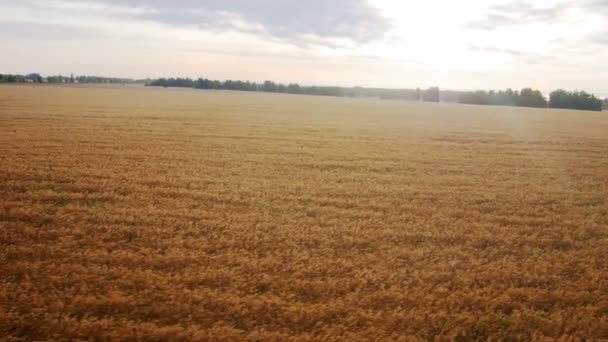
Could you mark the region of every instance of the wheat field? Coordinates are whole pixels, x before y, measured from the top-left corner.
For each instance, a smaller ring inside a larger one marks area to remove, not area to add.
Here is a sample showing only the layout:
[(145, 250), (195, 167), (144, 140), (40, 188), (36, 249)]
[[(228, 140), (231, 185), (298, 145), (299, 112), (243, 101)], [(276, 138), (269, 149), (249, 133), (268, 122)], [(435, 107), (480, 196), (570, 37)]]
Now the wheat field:
[(125, 87), (0, 86), (0, 336), (9, 341), (52, 340), (298, 341), (475, 340), (608, 339), (608, 115), (604, 113), (247, 93)]

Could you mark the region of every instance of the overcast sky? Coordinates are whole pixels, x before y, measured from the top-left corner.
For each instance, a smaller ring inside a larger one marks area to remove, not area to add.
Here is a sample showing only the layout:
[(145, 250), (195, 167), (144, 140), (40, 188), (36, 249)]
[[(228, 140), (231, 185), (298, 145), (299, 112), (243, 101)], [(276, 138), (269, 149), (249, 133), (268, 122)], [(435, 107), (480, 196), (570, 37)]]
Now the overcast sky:
[(455, 89), (523, 87), (528, 86), (547, 91), (560, 87), (592, 91), (608, 97), (608, 0), (547, 1), (543, 0), (306, 0), (18, 0), (0, 0), (0, 73), (89, 74), (138, 78), (175, 76), (262, 81), (268, 79), (277, 81), (327, 85), (401, 87), (426, 87), (435, 85)]

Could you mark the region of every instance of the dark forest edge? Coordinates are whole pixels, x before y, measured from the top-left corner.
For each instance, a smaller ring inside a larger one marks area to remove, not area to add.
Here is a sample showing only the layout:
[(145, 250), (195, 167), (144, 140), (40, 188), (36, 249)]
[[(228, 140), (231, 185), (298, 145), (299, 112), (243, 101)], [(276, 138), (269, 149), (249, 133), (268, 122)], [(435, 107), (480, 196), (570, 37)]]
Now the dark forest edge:
[(154, 79), (136, 79), (110, 77), (88, 76), (83, 75), (79, 76), (69, 75), (71, 76), (55, 75), (45, 77), (37, 73), (34, 73), (25, 75), (11, 74), (0, 74), (0, 83), (32, 83), (67, 84), (71, 83), (96, 84), (146, 84), (152, 82)]
[(540, 91), (529, 88), (525, 88), (520, 91), (508, 89), (504, 91), (458, 91), (446, 90), (442, 91), (437, 87), (432, 87), (425, 90), (417, 89), (392, 89), (353, 87), (317, 86), (301, 86), (295, 83), (286, 85), (269, 81), (259, 84), (247, 81), (235, 81), (229, 80), (222, 82), (217, 80), (180, 78), (162, 78), (146, 84), (147, 86), (170, 87), (181, 87), (202, 89), (249, 91), (327, 96), (348, 97), (375, 97), (383, 99), (394, 99), (431, 102), (452, 102), (466, 104), (510, 106), (545, 108), (556, 108), (586, 110), (601, 111), (603, 107), (608, 110), (608, 99), (600, 100), (593, 95), (582, 91), (571, 92), (560, 89), (552, 92), (547, 100)]
[(542, 108), (555, 108), (600, 111), (603, 109), (608, 110), (608, 98), (602, 100), (584, 91), (568, 91), (561, 89), (551, 92), (548, 99), (538, 90), (526, 88), (519, 91), (510, 89), (497, 91), (491, 90), (466, 91), (440, 90), (437, 86), (426, 89), (397, 89), (329, 86), (301, 86), (295, 82), (287, 85), (270, 81), (262, 83), (237, 81), (230, 80), (222, 81), (199, 78), (195, 80), (188, 78), (135, 79), (88, 76), (52, 76), (44, 77), (36, 73), (26, 75), (14, 75), (0, 74), (0, 83), (74, 83), (107, 84), (142, 84), (155, 87), (175, 87), (216, 90), (225, 90), (278, 93), (342, 97), (372, 97), (384, 99), (389, 99), (432, 102), (448, 102), (466, 104), (527, 107)]

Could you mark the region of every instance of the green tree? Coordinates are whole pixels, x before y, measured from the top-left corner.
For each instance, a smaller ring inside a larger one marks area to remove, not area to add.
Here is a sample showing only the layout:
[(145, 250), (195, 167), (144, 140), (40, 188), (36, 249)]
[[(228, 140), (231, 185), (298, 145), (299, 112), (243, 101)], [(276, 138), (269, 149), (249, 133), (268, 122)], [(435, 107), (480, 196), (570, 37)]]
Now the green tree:
[(42, 82), (43, 78), (40, 74), (34, 73), (32, 73), (25, 76), (25, 79), (40, 83)]
[(603, 106), (602, 101), (597, 98), (592, 94), (587, 93), (583, 91), (571, 92), (561, 89), (553, 91), (550, 95), (549, 106), (553, 108), (574, 109), (583, 110), (601, 111)]
[(528, 107), (533, 107), (542, 108), (547, 107), (547, 101), (540, 91), (529, 88), (525, 88), (520, 91), (518, 100), (516, 104), (519, 106)]
[(291, 83), (293, 84), (289, 84), (287, 88), (287, 92), (291, 94), (299, 94), (301, 91), (299, 84), (295, 83)]

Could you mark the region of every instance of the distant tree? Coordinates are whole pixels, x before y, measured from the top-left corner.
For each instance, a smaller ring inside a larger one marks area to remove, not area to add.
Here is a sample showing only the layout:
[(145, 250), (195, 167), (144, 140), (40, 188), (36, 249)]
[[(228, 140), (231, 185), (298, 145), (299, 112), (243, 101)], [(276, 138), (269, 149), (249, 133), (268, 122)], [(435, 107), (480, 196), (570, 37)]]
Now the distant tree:
[(6, 80), (10, 83), (14, 83), (19, 81), (19, 77), (15, 75), (7, 75)]
[(212, 89), (212, 82), (209, 80), (205, 78), (205, 79), (200, 78), (195, 82), (194, 87), (198, 89)]
[(276, 92), (277, 90), (277, 85), (273, 82), (268, 80), (266, 81), (265, 81), (262, 87), (262, 90), (266, 92)]
[[(147, 86), (156, 86), (167, 87), (168, 85), (167, 79), (163, 78), (160, 78), (156, 80), (149, 83)], [(49, 79), (49, 83), (51, 82)]]
[(554, 91), (550, 94), (549, 106), (552, 108), (556, 108), (573, 109), (584, 110), (601, 111), (603, 106), (602, 101), (594, 96), (583, 91), (571, 92), (561, 89)]
[[(303, 87), (295, 83), (286, 85), (268, 80), (261, 84), (249, 81), (227, 80), (223, 82), (204, 78), (194, 80), (187, 78), (161, 78), (154, 80), (147, 80), (146, 86), (179, 87), (189, 87), (199, 89), (220, 89), (240, 91), (258, 91), (325, 96), (352, 97), (378, 97), (384, 99), (419, 100), (427, 102), (437, 102), (441, 101), (469, 104), (510, 106), (566, 108), (592, 110), (599, 110), (608, 108), (608, 98), (602, 101), (593, 95), (582, 91), (578, 92), (570, 92), (563, 90), (557, 90), (551, 93), (549, 102), (540, 91), (529, 88), (525, 88), (520, 91), (515, 91), (511, 89), (502, 90), (452, 91), (442, 91), (437, 87), (432, 87), (425, 90), (418, 89), (391, 89), (355, 87), (349, 88), (342, 87), (314, 86)], [(133, 80), (82, 76), (76, 78), (80, 82), (99, 83), (131, 82)], [(20, 82), (18, 75), (1, 75), (0, 82)], [(48, 82), (70, 82), (73, 76), (68, 79), (61, 76), (48, 76)]]
[(547, 107), (547, 101), (540, 91), (529, 88), (525, 88), (520, 91), (519, 96), (516, 101), (517, 106), (543, 108)]
[(222, 88), (229, 90), (238, 90), (238, 83), (231, 80), (226, 80), (224, 83), (224, 87)]
[(540, 91), (527, 88), (520, 91), (514, 91), (511, 89), (495, 91), (494, 90), (486, 91), (482, 90), (465, 92), (459, 92), (459, 102), (466, 104), (491, 105), (510, 106), (514, 106), (537, 107), (541, 108), (546, 107), (547, 103), (546, 100)]
[(608, 110), (608, 98), (605, 98), (602, 102), (603, 106), (602, 105), (603, 109), (604, 110)]
[(486, 92), (482, 90), (477, 90), (479, 91), (469, 92), (465, 92), (461, 93), (460, 98), (460, 103), (469, 104), (485, 105), (490, 104), (488, 98), (488, 96)]
[(349, 97), (353, 98), (356, 97), (356, 93), (353, 88), (342, 88), (342, 94), (341, 96)]
[(549, 107), (554, 108), (569, 108), (570, 104), (570, 93), (562, 89), (558, 89), (550, 93)]
[(287, 88), (287, 92), (291, 94), (299, 94), (301, 90), (299, 85), (296, 83), (291, 83), (293, 84), (289, 84)]
[[(77, 76), (71, 75), (69, 78), (61, 75), (52, 75), (44, 77), (37, 73), (31, 73), (26, 75), (13, 75), (7, 74), (3, 75), (3, 82), (24, 82), (26, 81), (41, 82), (45, 81), (49, 83), (70, 83), (78, 81), (80, 83), (108, 83), (121, 84), (141, 82), (145, 80), (134, 80), (126, 78), (116, 78), (92, 76)], [(156, 81), (147, 79), (147, 85)]]
[(510, 88), (509, 87), (506, 91), (499, 93), (500, 95), (498, 96), (502, 96), (501, 101), (501, 105), (510, 106), (515, 106), (517, 101), (516, 99), (519, 95), (519, 93), (514, 91)]
[(40, 74), (34, 73), (32, 73), (27, 75), (23, 78), (26, 80), (41, 83), (43, 79), (43, 78)]
[[(187, 78), (170, 78), (168, 79), (162, 78), (148, 84), (148, 86), (152, 86), (173, 87), (185, 87), (192, 88), (195, 86), (195, 82), (191, 79)], [(114, 82), (114, 80), (95, 79), (93, 82), (102, 82), (109, 81)]]
[(305, 93), (310, 95), (327, 96), (344, 96), (346, 95), (343, 88), (339, 87), (320, 87), (314, 86), (305, 88), (304, 94)]
[(410, 100), (418, 100), (419, 95), (416, 90), (406, 89), (383, 89), (379, 91), (379, 97), (382, 99), (389, 99)]
[(589, 94), (583, 91), (582, 91), (580, 92), (579, 93), (579, 97), (581, 102), (579, 109), (589, 110), (596, 111), (602, 111), (602, 101), (594, 96), (593, 94)]
[(440, 92), (438, 87), (432, 87), (422, 92), (422, 97), (423, 101), (428, 102), (439, 102), (440, 98)]
[(440, 93), (440, 98), (442, 102), (452, 102), (452, 103), (461, 101), (460, 100), (460, 98), (461, 92), (450, 90), (442, 90)]

